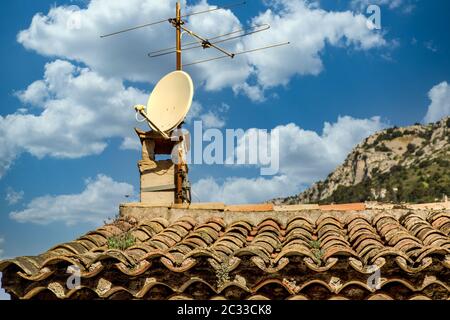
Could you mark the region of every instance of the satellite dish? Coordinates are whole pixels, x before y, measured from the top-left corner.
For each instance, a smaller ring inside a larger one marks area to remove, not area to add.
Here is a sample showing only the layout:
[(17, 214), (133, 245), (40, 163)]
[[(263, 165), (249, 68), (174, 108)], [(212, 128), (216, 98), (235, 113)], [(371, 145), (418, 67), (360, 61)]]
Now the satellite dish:
[(194, 87), (191, 77), (185, 71), (175, 71), (166, 75), (158, 82), (150, 96), (147, 105), (146, 111), (149, 121), (150, 126), (157, 131), (167, 133), (178, 127), (184, 120), (191, 106), (194, 92)]

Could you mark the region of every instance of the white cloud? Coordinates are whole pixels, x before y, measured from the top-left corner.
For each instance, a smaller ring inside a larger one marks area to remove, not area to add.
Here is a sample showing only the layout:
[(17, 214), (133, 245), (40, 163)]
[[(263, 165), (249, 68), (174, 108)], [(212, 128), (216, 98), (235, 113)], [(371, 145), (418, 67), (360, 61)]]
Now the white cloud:
[(263, 89), (259, 86), (255, 85), (252, 86), (247, 83), (242, 83), (244, 84), (240, 84), (233, 86), (233, 90), (236, 94), (241, 93), (245, 95), (251, 100), (255, 102), (262, 102), (266, 100)]
[(105, 78), (87, 68), (79, 68), (66, 61), (57, 60), (46, 65), (44, 78), (32, 84), (25, 90), (16, 94), (23, 102), (38, 107), (37, 114), (27, 113), (17, 113), (8, 115), (4, 117), (0, 116), (0, 141), (0, 177), (9, 167), (15, 158), (22, 152), (27, 152), (39, 158), (50, 156), (58, 158), (76, 158), (100, 153), (107, 147), (107, 138), (120, 138), (124, 139), (122, 147), (138, 149), (138, 140), (133, 130), (133, 126), (137, 126), (132, 105), (146, 101), (148, 94), (131, 87), (126, 88), (119, 79)]
[(202, 115), (200, 119), (201, 119), (205, 128), (223, 128), (225, 125), (225, 121), (218, 116), (218, 115), (211, 111), (208, 111), (208, 112)]
[(279, 43), (289, 40), (291, 45), (274, 49), (269, 52), (259, 52), (249, 55), (248, 58), (254, 70), (258, 85), (263, 88), (286, 85), (294, 75), (318, 75), (324, 68), (321, 55), (326, 45), (342, 47), (351, 47), (363, 50), (384, 46), (386, 42), (380, 34), (369, 30), (366, 25), (367, 18), (361, 14), (355, 14), (349, 11), (343, 12), (331, 12), (320, 9), (313, 5), (309, 5), (302, 1), (278, 0), (273, 2), (279, 5), (281, 9), (277, 11), (269, 9), (254, 18), (252, 22), (258, 25), (266, 23), (271, 25), (270, 33), (260, 33), (248, 38), (245, 42), (248, 49), (262, 46), (270, 42)]
[[(211, 178), (203, 179), (192, 185), (194, 192), (201, 201), (221, 201), (233, 203), (258, 202), (268, 200), (275, 197), (292, 195), (300, 191), (302, 187), (323, 178), (340, 164), (351, 150), (366, 137), (386, 127), (379, 117), (375, 117), (368, 119), (357, 119), (347, 116), (337, 118), (337, 122), (332, 124), (325, 122), (321, 136), (313, 131), (305, 130), (292, 123), (274, 128), (279, 133), (280, 167), (279, 174), (271, 178), (256, 178), (252, 179), (235, 177), (226, 179), (221, 184)], [(242, 157), (247, 153), (246, 137), (255, 134), (258, 129), (250, 129), (238, 142), (236, 153)]]
[(17, 93), (17, 95), (22, 102), (32, 105), (37, 106), (42, 106), (49, 97), (48, 83), (42, 80), (33, 82), (26, 90)]
[(47, 224), (55, 222), (62, 222), (68, 225), (74, 225), (78, 223), (86, 223), (101, 224), (104, 220), (115, 216), (119, 204), (125, 200), (125, 196), (129, 195), (134, 196), (134, 189), (132, 185), (126, 183), (118, 182), (107, 176), (103, 175), (99, 175), (94, 179), (87, 180), (85, 189), (79, 194), (60, 195), (56, 196), (48, 195), (36, 198), (31, 201), (23, 211), (10, 212), (10, 218), (22, 223), (27, 222), (38, 224)]
[(8, 187), (6, 191), (6, 194), (5, 199), (9, 205), (13, 205), (16, 204), (23, 199), (24, 195), (24, 191), (16, 191), (14, 190), (10, 187)]
[(140, 150), (141, 148), (141, 142), (133, 136), (134, 137), (127, 136), (129, 137), (124, 137), (124, 138), (120, 146), (120, 149), (123, 150)]
[[(313, 131), (303, 129), (292, 123), (286, 125), (278, 126), (272, 130), (279, 134), (280, 173), (293, 177), (300, 183), (304, 183), (308, 184), (314, 182), (319, 178), (327, 174), (342, 162), (353, 147), (366, 137), (375, 132), (381, 129), (385, 126), (381, 121), (379, 117), (374, 117), (370, 119), (357, 119), (347, 116), (337, 118), (337, 122), (332, 124), (325, 122), (322, 134), (320, 135)], [(238, 141), (238, 145), (236, 150), (237, 154), (243, 157), (247, 151), (246, 136), (254, 134), (256, 129), (251, 129)]]
[(191, 124), (195, 121), (202, 121), (203, 128), (221, 128), (225, 127), (226, 123), (225, 114), (229, 111), (230, 106), (224, 103), (219, 106), (213, 105), (206, 111), (202, 104), (195, 100), (192, 105), (188, 115), (186, 118), (186, 123)]
[(450, 116), (450, 85), (445, 81), (435, 86), (429, 91), (428, 95), (432, 103), (429, 105), (427, 113), (424, 119), (424, 123), (429, 123), (438, 121), (444, 117)]
[(7, 294), (6, 293), (1, 287), (2, 281), (2, 273), (0, 273), (0, 301), (9, 300), (10, 300), (10, 296)]
[(263, 202), (276, 197), (287, 196), (297, 193), (299, 186), (298, 181), (289, 177), (283, 175), (270, 178), (253, 178), (255, 179), (233, 177), (235, 178), (228, 178), (221, 184), (211, 177), (200, 180), (193, 184), (193, 188), (194, 200), (202, 202), (212, 201), (215, 202), (224, 202), (228, 204), (255, 203)]
[[(193, 75), (194, 79), (208, 90), (217, 90), (228, 87), (248, 95), (253, 100), (263, 100), (262, 90), (269, 87), (287, 84), (294, 75), (315, 75), (321, 72), (323, 67), (320, 55), (327, 44), (334, 46), (353, 47), (365, 50), (386, 45), (385, 41), (381, 35), (370, 31), (366, 26), (366, 19), (363, 15), (350, 12), (329, 12), (301, 0), (276, 0), (268, 3), (272, 6), (251, 20), (252, 24), (270, 23), (272, 27), (269, 31), (224, 44), (225, 48), (232, 51), (255, 48), (278, 42), (292, 41), (290, 46), (270, 50), (270, 54), (262, 52), (189, 67), (188, 71)], [(134, 81), (156, 82), (163, 74), (174, 68), (174, 56), (154, 59), (149, 59), (145, 54), (150, 51), (173, 46), (173, 31), (169, 25), (159, 25), (110, 38), (100, 39), (99, 35), (123, 28), (173, 16), (174, 0), (167, 1), (145, 0), (91, 0), (86, 8), (80, 9), (74, 6), (63, 6), (53, 7), (47, 15), (39, 14), (34, 16), (29, 28), (19, 33), (18, 40), (23, 46), (46, 56), (53, 56), (82, 62), (103, 76), (118, 78)], [(188, 27), (209, 37), (243, 28), (243, 23), (229, 10), (219, 10), (212, 13), (192, 16), (188, 20)], [(184, 62), (190, 62), (217, 56), (216, 51), (199, 49), (184, 52)], [(203, 0), (194, 6), (187, 6), (186, 12), (205, 10), (211, 6)], [(77, 28), (68, 22), (75, 14), (77, 18)], [(256, 85), (250, 86), (247, 82), (251, 77), (256, 77)], [(40, 84), (36, 84), (34, 90), (40, 93)], [(187, 41), (193, 40), (185, 36)], [(182, 7), (186, 4), (183, 0)]]

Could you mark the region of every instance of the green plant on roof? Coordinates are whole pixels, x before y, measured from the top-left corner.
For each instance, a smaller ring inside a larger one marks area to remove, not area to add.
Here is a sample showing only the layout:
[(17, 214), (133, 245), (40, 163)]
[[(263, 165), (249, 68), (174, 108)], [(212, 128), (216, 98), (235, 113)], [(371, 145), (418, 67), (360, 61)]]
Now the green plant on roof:
[(316, 249), (320, 249), (320, 241), (318, 240), (314, 240), (316, 241), (311, 241), (310, 244), (311, 248)]
[(229, 270), (229, 260), (227, 259), (221, 263), (216, 271), (217, 283), (217, 285), (219, 288), (223, 286), (228, 282), (230, 281)]
[(129, 231), (108, 238), (108, 248), (111, 249), (115, 249), (123, 251), (132, 246), (135, 244), (136, 240), (135, 238), (130, 231)]
[(310, 244), (312, 250), (311, 250), (314, 256), (314, 260), (318, 263), (319, 267), (322, 264), (323, 260), (322, 261), (324, 254), (323, 250), (320, 249), (321, 245), (320, 241), (318, 240), (314, 241), (311, 241)]

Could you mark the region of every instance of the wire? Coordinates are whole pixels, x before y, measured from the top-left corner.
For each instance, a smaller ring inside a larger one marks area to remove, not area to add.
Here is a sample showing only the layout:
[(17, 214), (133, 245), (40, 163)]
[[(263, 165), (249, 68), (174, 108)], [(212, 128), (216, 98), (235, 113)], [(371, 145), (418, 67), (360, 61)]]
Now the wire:
[(120, 34), (124, 33), (138, 29), (154, 25), (169, 21), (169, 19), (166, 19), (162, 20), (150, 23), (137, 26), (122, 30), (108, 34), (104, 35), (101, 35), (100, 38), (104, 38)]
[[(104, 38), (124, 33), (147, 27), (165, 22), (169, 22), (172, 20), (169, 18), (157, 21), (132, 27), (118, 31), (100, 36), (100, 38)], [(190, 14), (182, 15), (181, 18), (183, 18), (200, 14), (216, 11), (222, 9), (227, 9), (246, 4), (246, 1), (242, 1), (244, 2), (235, 3), (203, 11), (191, 13)]]
[(145, 117), (144, 119), (143, 117), (142, 120), (139, 120), (138, 117), (138, 111), (137, 113), (136, 111), (135, 116), (136, 121), (141, 123), (146, 121)]
[[(259, 25), (249, 28), (242, 29), (233, 31), (228, 33), (213, 37), (208, 39), (208, 41), (219, 39), (228, 36), (241, 32), (246, 32), (243, 34), (239, 35), (220, 40), (212, 42), (212, 44), (216, 44), (225, 42), (240, 38), (246, 36), (265, 31), (270, 28), (270, 24), (262, 24), (264, 25)], [(166, 55), (176, 53), (176, 47), (171, 47), (169, 48), (163, 49), (155, 51), (149, 53), (148, 56), (152, 58)], [(198, 45), (199, 41), (194, 41), (196, 42), (191, 42), (186, 44), (182, 49), (184, 51), (190, 50), (198, 48), (204, 47), (203, 44)], [(258, 28), (263, 28), (259, 30), (254, 30)], [(248, 31), (253, 30), (255, 31)]]
[[(291, 44), (289, 43), (291, 42), (284, 42), (286, 43), (282, 43), (264, 47), (250, 50), (239, 52), (235, 53), (234, 56), (243, 55), (241, 54), (246, 54), (254, 52), (272, 48), (278, 47)], [(185, 64), (182, 66), (185, 67), (190, 66), (202, 63), (204, 63), (216, 60), (227, 58), (230, 57), (227, 55), (222, 55), (224, 56), (219, 56), (214, 58), (208, 59), (203, 60), (191, 63)]]

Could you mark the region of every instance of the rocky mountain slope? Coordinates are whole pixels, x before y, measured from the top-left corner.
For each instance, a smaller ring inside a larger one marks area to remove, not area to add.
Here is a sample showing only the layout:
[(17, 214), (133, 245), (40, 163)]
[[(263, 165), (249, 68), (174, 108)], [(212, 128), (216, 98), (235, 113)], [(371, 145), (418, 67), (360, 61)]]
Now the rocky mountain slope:
[(317, 203), (342, 203), (372, 201), (389, 202), (409, 202), (414, 203), (440, 201), (446, 195), (450, 196), (450, 116), (436, 123), (427, 125), (417, 124), (413, 126), (401, 128), (391, 128), (377, 133), (364, 140), (350, 153), (344, 163), (333, 172), (323, 181), (317, 183), (301, 194), (283, 199), (277, 199), (272, 202), (279, 204)]

